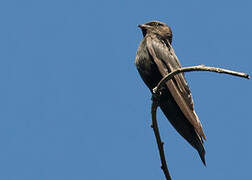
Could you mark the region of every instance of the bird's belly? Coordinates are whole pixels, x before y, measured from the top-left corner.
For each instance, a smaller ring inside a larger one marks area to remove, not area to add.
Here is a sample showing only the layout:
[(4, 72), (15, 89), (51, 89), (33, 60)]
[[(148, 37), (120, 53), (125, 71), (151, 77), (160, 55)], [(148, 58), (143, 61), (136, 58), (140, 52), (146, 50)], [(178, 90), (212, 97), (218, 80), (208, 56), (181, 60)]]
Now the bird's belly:
[(152, 90), (159, 82), (162, 78), (162, 76), (159, 71), (156, 65), (153, 61), (151, 56), (147, 57), (141, 58), (138, 59), (137, 68), (140, 75), (143, 80), (150, 90)]

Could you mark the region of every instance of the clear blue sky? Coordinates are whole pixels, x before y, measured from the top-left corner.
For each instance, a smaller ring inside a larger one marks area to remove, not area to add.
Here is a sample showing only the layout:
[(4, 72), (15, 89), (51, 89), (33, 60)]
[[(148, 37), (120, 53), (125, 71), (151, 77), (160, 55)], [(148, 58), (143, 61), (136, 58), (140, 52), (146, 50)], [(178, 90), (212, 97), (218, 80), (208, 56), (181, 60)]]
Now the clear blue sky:
[[(217, 0), (207, 1), (194, 0), (190, 1), (151, 1), (147, 0), (131, 1), (110, 0), (112, 1), (50, 0), (37, 1), (31, 0), (1, 0), (0, 5), (0, 127), (0, 180), (90, 180), (113, 179), (117, 180), (136, 179), (164, 179), (160, 164), (157, 148), (152, 130), (150, 115), (151, 95), (138, 74), (134, 65), (135, 54), (142, 35), (136, 24), (158, 19), (171, 26), (174, 34), (173, 46), (183, 66), (202, 64), (246, 72), (252, 74), (251, 47), (252, 38), (251, 33), (252, 2), (248, 0), (234, 1), (221, 1)], [(207, 139), (205, 144), (207, 167), (203, 166), (196, 152), (171, 126), (159, 110), (158, 117), (169, 168), (173, 179), (252, 179), (251, 168), (252, 155), (251, 126), (251, 101), (252, 81), (231, 76), (205, 72), (194, 72), (186, 75), (194, 97), (196, 111), (201, 119)]]

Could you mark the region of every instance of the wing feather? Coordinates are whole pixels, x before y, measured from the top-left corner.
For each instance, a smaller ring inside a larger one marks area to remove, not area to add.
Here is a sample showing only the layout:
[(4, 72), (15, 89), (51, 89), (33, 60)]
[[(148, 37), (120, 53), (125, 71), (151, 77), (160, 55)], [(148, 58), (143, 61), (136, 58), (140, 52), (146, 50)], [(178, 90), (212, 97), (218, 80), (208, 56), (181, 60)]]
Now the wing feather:
[[(175, 75), (173, 79), (166, 82), (166, 84), (174, 99), (179, 106), (181, 110), (185, 116), (194, 127), (199, 136), (204, 138), (206, 140), (201, 123), (197, 115), (194, 110), (192, 95), (190, 91), (189, 87), (186, 81), (183, 73), (179, 73), (181, 74)], [(169, 73), (170, 72), (176, 70), (176, 69), (181, 67), (181, 66), (176, 55), (175, 54), (173, 49), (169, 42), (163, 42), (157, 38), (155, 38), (151, 36), (148, 36), (146, 40), (148, 50), (163, 77)]]

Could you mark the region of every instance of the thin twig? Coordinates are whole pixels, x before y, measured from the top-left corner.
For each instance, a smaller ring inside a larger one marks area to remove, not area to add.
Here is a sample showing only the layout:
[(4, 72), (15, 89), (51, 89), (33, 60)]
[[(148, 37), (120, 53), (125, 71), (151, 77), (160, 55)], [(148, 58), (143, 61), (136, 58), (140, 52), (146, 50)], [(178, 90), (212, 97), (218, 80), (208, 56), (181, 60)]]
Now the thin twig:
[(152, 105), (152, 127), (156, 138), (157, 146), (158, 144), (159, 153), (161, 161), (161, 168), (163, 171), (167, 180), (171, 180), (171, 179), (166, 162), (164, 151), (163, 144), (164, 146), (164, 144), (161, 139), (156, 118), (156, 113), (158, 105), (158, 102), (155, 100), (153, 100)]
[(177, 69), (172, 72), (168, 74), (163, 78), (162, 79), (158, 84), (153, 90), (154, 94), (155, 93), (160, 90), (160, 89), (167, 81), (171, 79), (177, 74), (185, 72), (198, 71), (209, 71), (213, 72), (222, 73), (228, 74), (245, 78), (249, 79), (251, 77), (248, 74), (240, 72), (233, 71), (225, 69), (213, 67), (206, 66), (202, 65), (197, 65), (199, 66), (194, 66), (181, 68)]
[[(158, 84), (153, 90), (153, 96), (156, 95), (158, 96), (159, 95), (159, 91), (162, 86), (165, 85), (166, 82), (171, 79), (176, 75), (180, 73), (186, 72), (197, 71), (209, 71), (213, 72), (222, 73), (228, 74), (245, 78), (249, 79), (250, 77), (249, 75), (245, 73), (228, 70), (220, 68), (204, 66), (205, 65), (197, 65), (199, 66), (194, 66), (181, 68), (177, 69), (174, 71), (168, 74), (163, 78), (161, 80)], [(156, 118), (156, 113), (158, 105), (159, 107), (157, 99), (153, 97), (152, 100), (152, 110), (151, 108), (152, 116), (152, 127), (156, 138), (157, 146), (158, 144), (159, 153), (161, 161), (161, 167), (164, 173), (167, 180), (171, 180), (170, 174), (168, 169), (165, 157), (164, 150), (163, 146), (164, 144), (161, 139), (160, 135)]]

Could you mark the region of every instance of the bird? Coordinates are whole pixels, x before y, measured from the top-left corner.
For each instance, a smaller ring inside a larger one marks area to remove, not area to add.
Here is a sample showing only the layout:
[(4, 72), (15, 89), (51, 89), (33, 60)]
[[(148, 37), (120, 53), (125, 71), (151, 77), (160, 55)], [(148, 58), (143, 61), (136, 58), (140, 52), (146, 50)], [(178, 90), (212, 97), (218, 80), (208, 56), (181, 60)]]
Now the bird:
[[(136, 55), (135, 62), (136, 67), (142, 79), (150, 90), (152, 94), (154, 94), (153, 90), (164, 76), (165, 77), (168, 73), (182, 67), (171, 44), (173, 36), (171, 28), (163, 22), (157, 21), (152, 21), (137, 26), (142, 30), (143, 38), (139, 45)], [(206, 165), (205, 156), (205, 149), (203, 144), (206, 139), (202, 125), (194, 109), (194, 103), (190, 89), (183, 73), (178, 73), (161, 88), (158, 100), (158, 104), (165, 116), (176, 130), (192, 147), (196, 149), (204, 165)]]

